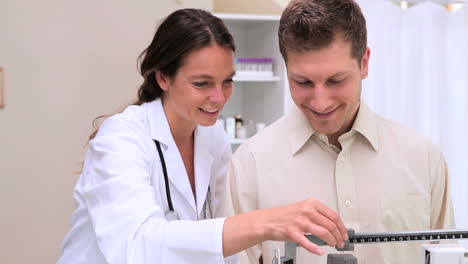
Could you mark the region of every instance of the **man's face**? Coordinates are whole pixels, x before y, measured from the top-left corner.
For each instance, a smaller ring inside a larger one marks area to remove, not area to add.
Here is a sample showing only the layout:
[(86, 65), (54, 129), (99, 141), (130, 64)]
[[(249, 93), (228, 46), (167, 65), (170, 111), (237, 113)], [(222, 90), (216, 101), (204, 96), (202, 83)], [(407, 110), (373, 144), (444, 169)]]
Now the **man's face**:
[(361, 81), (368, 76), (368, 63), (371, 50), (367, 49), (363, 57), (359, 62), (351, 56), (351, 43), (344, 41), (342, 37), (337, 36), (336, 40), (327, 47), (322, 49), (305, 52), (287, 52), (287, 69), (290, 88), (292, 97), (295, 103), (306, 115), (312, 127), (316, 132), (330, 136), (334, 135), (338, 137), (350, 130), (359, 107), (361, 91)]

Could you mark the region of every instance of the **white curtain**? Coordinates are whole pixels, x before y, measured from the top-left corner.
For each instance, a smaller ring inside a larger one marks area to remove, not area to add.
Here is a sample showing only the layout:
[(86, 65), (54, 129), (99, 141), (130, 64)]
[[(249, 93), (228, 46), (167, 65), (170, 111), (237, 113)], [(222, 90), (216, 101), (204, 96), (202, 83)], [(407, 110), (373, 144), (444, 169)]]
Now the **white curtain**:
[(468, 98), (468, 3), (462, 8), (455, 11), (447, 11), (443, 6), (429, 2), (423, 2), (405, 10), (385, 0), (359, 0), (367, 19), (369, 35), (369, 45), (371, 49), (370, 70), (368, 79), (364, 81), (363, 98), (376, 112), (414, 128), (428, 136), (441, 147), (449, 164), (453, 202), (455, 209), (457, 227), (468, 229)]

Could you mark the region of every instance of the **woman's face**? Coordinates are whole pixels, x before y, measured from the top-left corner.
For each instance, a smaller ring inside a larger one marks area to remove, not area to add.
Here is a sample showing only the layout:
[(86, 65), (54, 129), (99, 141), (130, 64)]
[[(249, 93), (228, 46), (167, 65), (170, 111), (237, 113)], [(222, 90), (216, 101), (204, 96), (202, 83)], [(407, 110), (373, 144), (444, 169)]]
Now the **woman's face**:
[(174, 77), (168, 78), (157, 72), (157, 79), (159, 84), (164, 91), (163, 96), (163, 100), (164, 108), (168, 117), (174, 118), (189, 125), (194, 125), (210, 126), (215, 124), (223, 107), (232, 94), (234, 70), (234, 54), (232, 50), (215, 44), (211, 44), (198, 50), (193, 51), (186, 56), (182, 61), (181, 66)]

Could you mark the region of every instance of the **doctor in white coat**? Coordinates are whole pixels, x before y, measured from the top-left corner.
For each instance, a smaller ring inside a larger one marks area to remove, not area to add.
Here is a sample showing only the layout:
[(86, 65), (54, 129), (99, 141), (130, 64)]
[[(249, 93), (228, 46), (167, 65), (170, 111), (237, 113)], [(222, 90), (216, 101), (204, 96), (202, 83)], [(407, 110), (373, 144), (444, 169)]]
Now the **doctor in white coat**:
[(245, 249), (266, 240), (294, 240), (312, 252), (320, 254), (320, 249), (304, 238), (305, 233), (316, 233), (331, 245), (340, 245), (346, 237), (345, 228), (338, 216), (313, 199), (285, 207), (252, 212), (237, 216), (216, 218), (222, 211), (221, 200), (227, 190), (226, 170), (231, 154), (229, 142), (222, 127), (215, 125), (220, 111), (232, 93), (234, 70), (234, 45), (232, 37), (220, 19), (203, 10), (193, 9), (182, 9), (171, 14), (160, 25), (151, 44), (142, 54), (140, 68), (144, 81), (138, 92), (138, 101), (120, 113), (107, 118), (96, 132), (91, 135), (88, 150), (81, 175), (75, 187), (74, 196), (77, 207), (72, 216), (72, 226), (65, 239), (58, 264), (85, 263), (139, 264), (160, 263), (185, 263), (198, 264), (236, 262), (236, 258), (225, 259)]

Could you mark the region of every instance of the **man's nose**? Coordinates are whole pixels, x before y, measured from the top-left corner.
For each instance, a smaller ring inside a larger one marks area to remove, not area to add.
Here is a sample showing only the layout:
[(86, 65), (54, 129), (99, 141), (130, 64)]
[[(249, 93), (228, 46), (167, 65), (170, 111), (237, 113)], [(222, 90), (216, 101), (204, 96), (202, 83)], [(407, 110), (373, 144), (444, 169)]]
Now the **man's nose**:
[(332, 110), (331, 108), (333, 107), (333, 103), (332, 99), (331, 99), (328, 91), (325, 87), (321, 86), (315, 86), (314, 89), (312, 98), (310, 102), (310, 105), (315, 112), (322, 113), (327, 113)]

